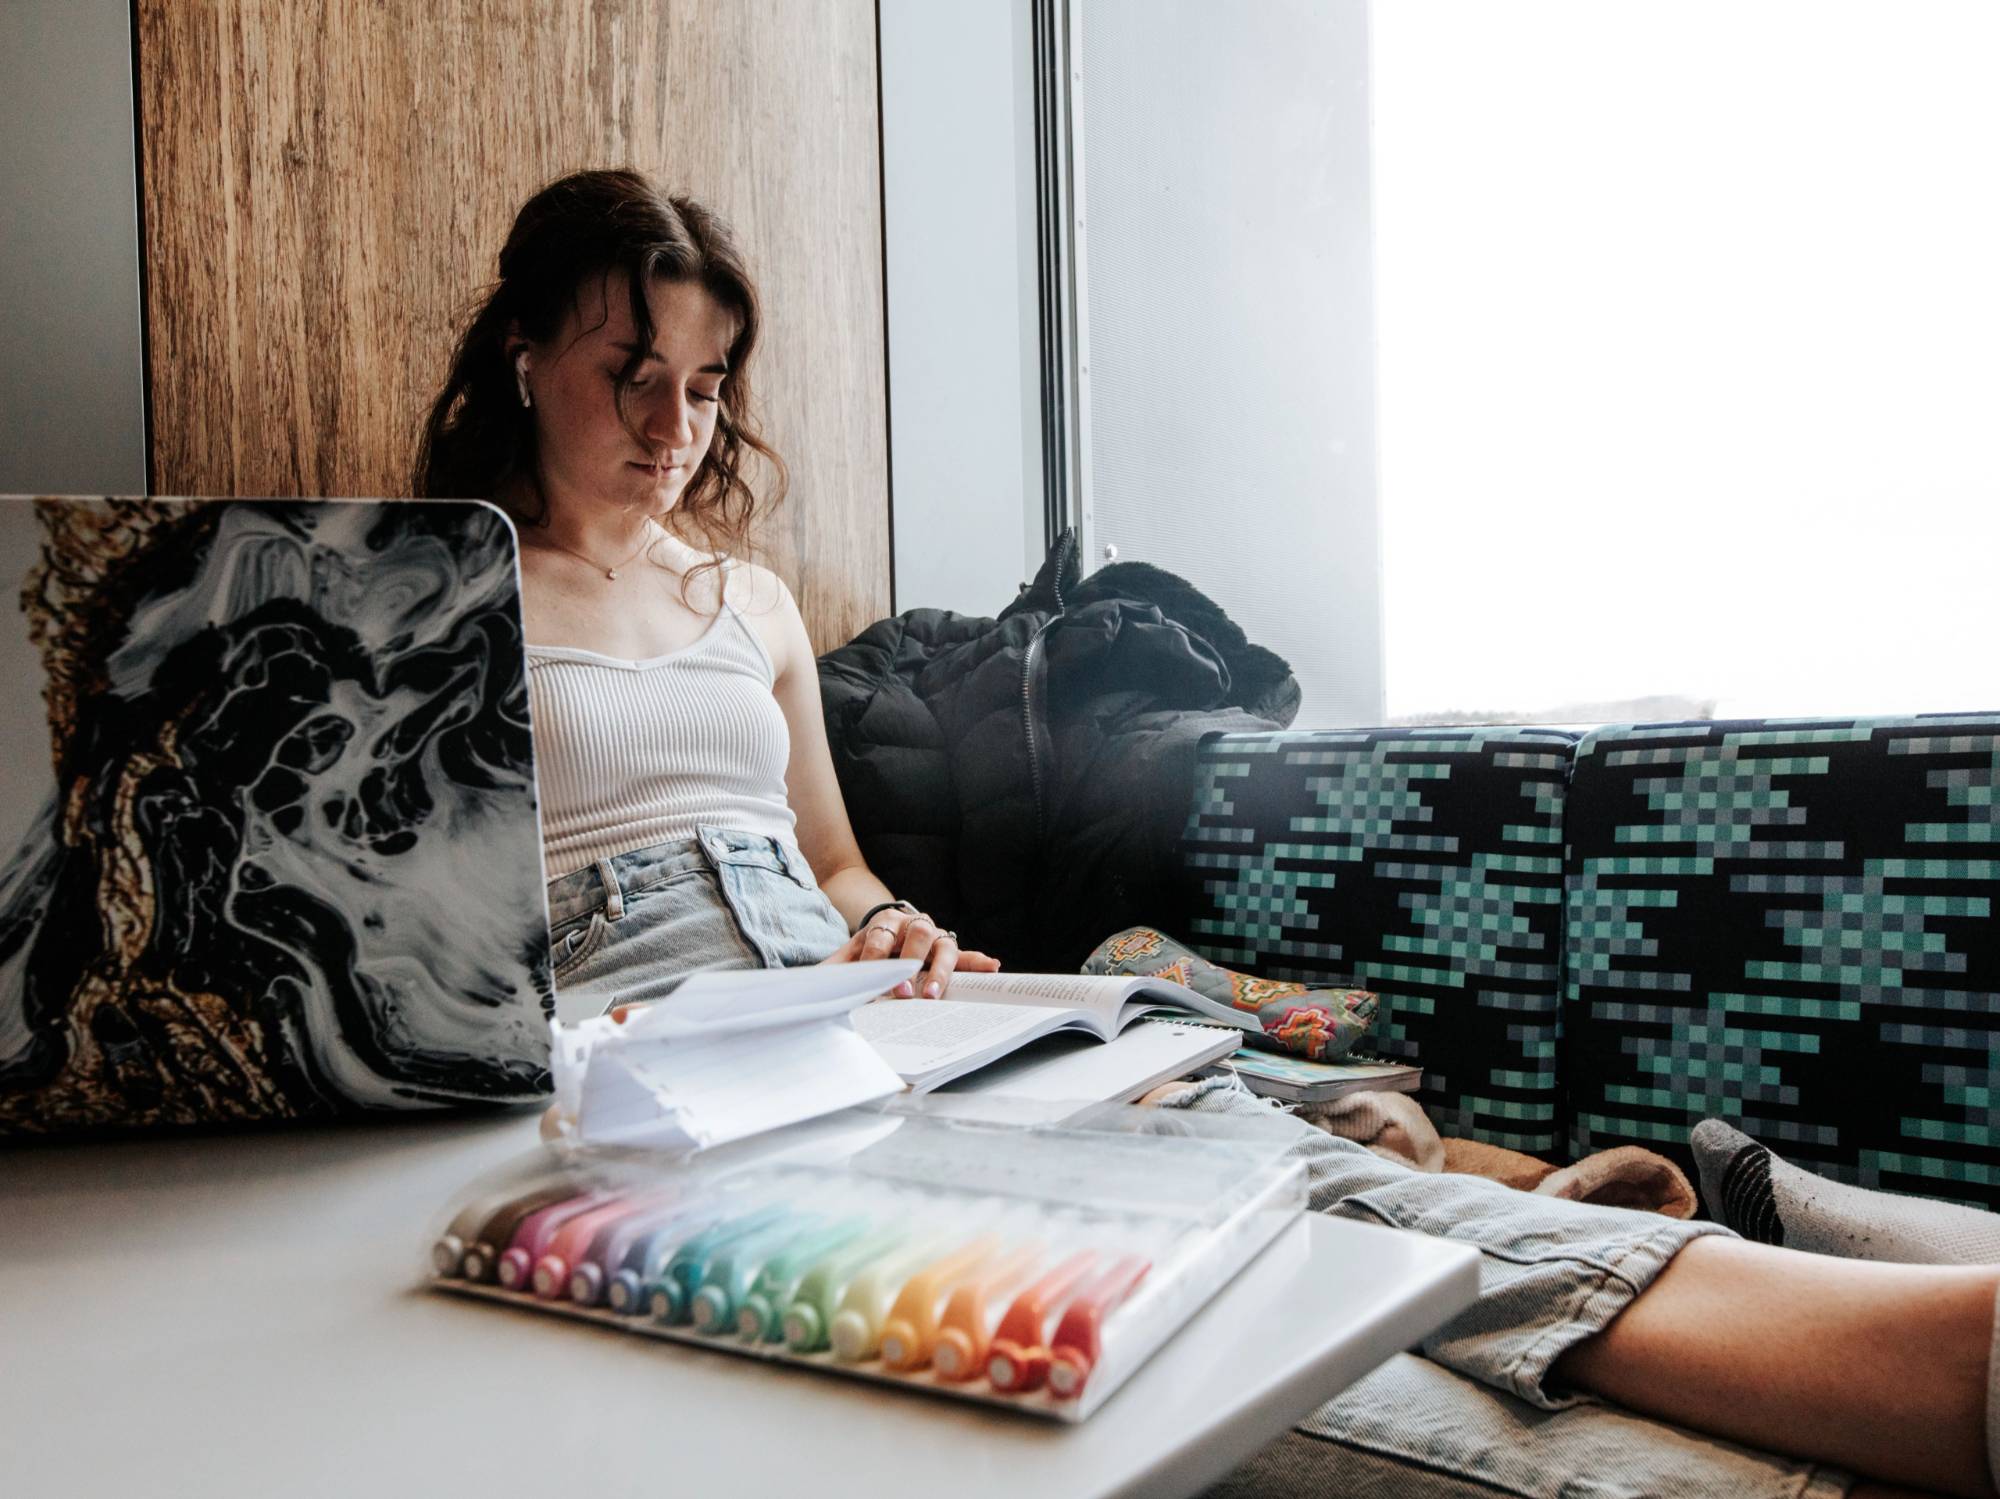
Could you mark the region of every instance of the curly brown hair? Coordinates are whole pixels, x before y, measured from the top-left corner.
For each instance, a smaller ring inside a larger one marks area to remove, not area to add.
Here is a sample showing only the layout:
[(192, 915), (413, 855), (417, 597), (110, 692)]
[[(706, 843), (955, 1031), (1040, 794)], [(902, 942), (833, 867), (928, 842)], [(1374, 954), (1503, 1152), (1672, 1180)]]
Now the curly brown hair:
[[(547, 519), (547, 496), (541, 488), (534, 421), (518, 399), (505, 347), (511, 327), (537, 343), (554, 337), (591, 279), (624, 270), (639, 346), (616, 377), (617, 412), (630, 430), (626, 395), (656, 334), (645, 290), (655, 279), (697, 283), (736, 319), (737, 331), (729, 349), (714, 440), (671, 515), (674, 532), (717, 558), (751, 555), (753, 523), (764, 509), (782, 502), (788, 483), (787, 466), (761, 435), (749, 371), (761, 324), (761, 301), (727, 223), (700, 203), (665, 191), (635, 170), (580, 171), (542, 187), (520, 208), (498, 258), (499, 279), (485, 293), (456, 344), (447, 378), (424, 422), (410, 482), (417, 497), (490, 499), (504, 504), (521, 524), (540, 525)], [(749, 453), (765, 459), (775, 475), (768, 496), (760, 498), (743, 475)], [(531, 514), (517, 500), (524, 491), (539, 503)]]

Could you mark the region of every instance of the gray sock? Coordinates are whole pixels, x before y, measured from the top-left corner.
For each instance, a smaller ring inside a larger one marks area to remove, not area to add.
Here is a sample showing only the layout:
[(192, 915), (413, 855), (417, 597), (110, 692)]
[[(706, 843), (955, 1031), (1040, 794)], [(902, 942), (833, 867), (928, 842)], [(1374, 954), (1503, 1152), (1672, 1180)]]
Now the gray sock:
[(1690, 1141), (1698, 1164), (1702, 1197), (1712, 1215), (1748, 1239), (1847, 1258), (1929, 1264), (2000, 1264), (2000, 1214), (1833, 1182), (1790, 1164), (1720, 1119), (1707, 1119), (1695, 1126)]

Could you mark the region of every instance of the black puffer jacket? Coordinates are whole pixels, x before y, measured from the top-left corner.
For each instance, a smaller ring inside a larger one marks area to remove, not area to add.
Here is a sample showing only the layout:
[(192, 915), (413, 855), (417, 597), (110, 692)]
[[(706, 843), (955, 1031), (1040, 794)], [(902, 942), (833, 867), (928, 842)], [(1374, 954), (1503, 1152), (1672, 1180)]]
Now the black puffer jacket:
[(1032, 585), (995, 619), (924, 608), (886, 619), (819, 659), (822, 697), (835, 766), (863, 854), (889, 887), (959, 932), (962, 945), (994, 953), (1011, 969), (1073, 972), (1103, 937), (1135, 922), (1177, 927), (1172, 901), (1174, 846), (1187, 818), (1198, 739), (1207, 732), (1270, 730), (1291, 723), (1300, 694), (1287, 662), (1249, 641), (1221, 610), (1186, 581), (1143, 563), (1109, 565), (1080, 584), (1075, 533), (1065, 533)]

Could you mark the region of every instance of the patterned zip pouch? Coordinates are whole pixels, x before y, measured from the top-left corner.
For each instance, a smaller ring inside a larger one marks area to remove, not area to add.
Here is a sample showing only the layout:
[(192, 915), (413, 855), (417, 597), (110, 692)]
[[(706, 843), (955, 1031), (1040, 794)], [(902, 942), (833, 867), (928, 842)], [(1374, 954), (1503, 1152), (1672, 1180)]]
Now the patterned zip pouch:
[(1322, 1062), (1345, 1056), (1368, 1031), (1377, 1010), (1377, 994), (1361, 988), (1314, 988), (1302, 983), (1259, 978), (1215, 965), (1156, 929), (1136, 925), (1111, 936), (1095, 949), (1080, 970), (1086, 974), (1158, 977), (1187, 986), (1205, 997), (1256, 1016), (1262, 1032), (1245, 1036), (1249, 1044)]

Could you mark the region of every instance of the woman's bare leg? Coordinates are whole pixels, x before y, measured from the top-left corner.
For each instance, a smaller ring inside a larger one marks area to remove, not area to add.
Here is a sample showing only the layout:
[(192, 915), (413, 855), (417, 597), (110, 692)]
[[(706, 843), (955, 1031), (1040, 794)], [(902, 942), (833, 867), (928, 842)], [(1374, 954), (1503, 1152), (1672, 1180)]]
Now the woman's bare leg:
[(1824, 1460), (1885, 1481), (1966, 1496), (1991, 1496), (1986, 1443), (1987, 1385), (2000, 1267), (1921, 1266), (1853, 1261), (1709, 1236), (1686, 1244), (1651, 1285), (1600, 1333), (1569, 1349), (1555, 1365), (1556, 1377), (1638, 1411), (1749, 1445)]

